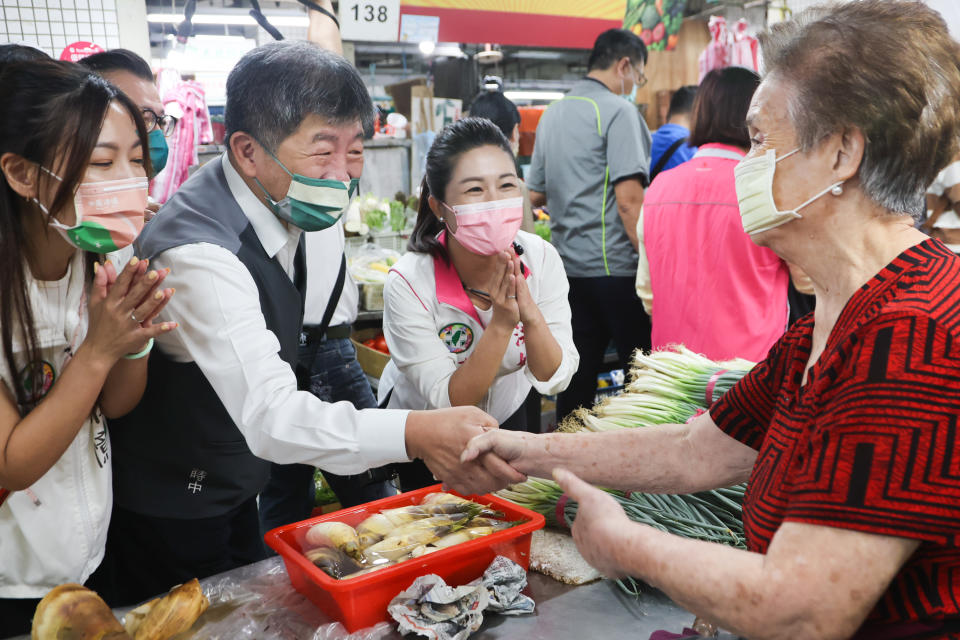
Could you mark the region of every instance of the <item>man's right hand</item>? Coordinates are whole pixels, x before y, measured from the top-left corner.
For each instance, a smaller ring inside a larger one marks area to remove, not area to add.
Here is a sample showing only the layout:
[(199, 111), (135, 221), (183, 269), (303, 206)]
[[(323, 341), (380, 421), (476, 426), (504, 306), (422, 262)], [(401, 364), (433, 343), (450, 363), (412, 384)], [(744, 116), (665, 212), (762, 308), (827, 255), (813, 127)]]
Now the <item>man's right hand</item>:
[(527, 478), (494, 454), (486, 453), (473, 456), (469, 461), (461, 462), (461, 454), (473, 438), (488, 433), (499, 432), (497, 421), (476, 407), (455, 407), (441, 410), (410, 412), (406, 424), (406, 440), (407, 452), (410, 457), (422, 459), (437, 479), (458, 492), (468, 494), (481, 494), (497, 490), (511, 484), (523, 481)]

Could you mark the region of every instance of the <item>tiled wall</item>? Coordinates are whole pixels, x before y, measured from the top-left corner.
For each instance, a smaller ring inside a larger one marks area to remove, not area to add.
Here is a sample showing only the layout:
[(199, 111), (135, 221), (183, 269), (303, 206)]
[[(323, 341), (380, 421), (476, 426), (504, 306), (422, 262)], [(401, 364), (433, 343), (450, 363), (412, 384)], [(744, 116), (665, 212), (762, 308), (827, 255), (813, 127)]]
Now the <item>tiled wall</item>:
[(0, 43), (16, 43), (27, 44), (38, 48), (57, 58), (67, 45), (79, 41), (90, 41), (106, 49), (121, 47), (118, 11), (127, 0), (0, 0)]

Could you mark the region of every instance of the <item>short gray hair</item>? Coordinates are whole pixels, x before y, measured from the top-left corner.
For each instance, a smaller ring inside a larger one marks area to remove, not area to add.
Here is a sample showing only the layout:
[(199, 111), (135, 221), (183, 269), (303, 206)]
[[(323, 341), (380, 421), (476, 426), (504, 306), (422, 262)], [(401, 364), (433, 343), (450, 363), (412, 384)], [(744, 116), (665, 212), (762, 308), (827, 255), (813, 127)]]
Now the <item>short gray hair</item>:
[(793, 20), (775, 25), (760, 37), (766, 73), (790, 83), (796, 91), (796, 100), (791, 101), (790, 114), (803, 150), (808, 150), (832, 133), (857, 127), (867, 140), (858, 174), (863, 192), (879, 205), (894, 213), (923, 214), (925, 189), (954, 156), (960, 134), (960, 48), (951, 38), (940, 14), (920, 2), (901, 0), (863, 0), (834, 6), (818, 6), (799, 15)]
[(315, 114), (336, 125), (360, 123), (366, 133), (373, 130), (373, 103), (357, 70), (344, 58), (310, 43), (293, 41), (277, 41), (258, 47), (245, 54), (229, 74), (226, 87), (227, 95), (225, 126), (227, 137), (239, 131), (245, 132), (273, 151), (296, 130), (308, 115)]

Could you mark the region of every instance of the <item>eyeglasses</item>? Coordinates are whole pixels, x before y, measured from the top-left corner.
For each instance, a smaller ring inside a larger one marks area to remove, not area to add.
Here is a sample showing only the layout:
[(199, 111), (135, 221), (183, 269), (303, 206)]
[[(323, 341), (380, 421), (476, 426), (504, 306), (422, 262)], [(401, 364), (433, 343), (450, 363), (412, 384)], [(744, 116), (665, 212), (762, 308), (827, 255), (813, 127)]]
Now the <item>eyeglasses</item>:
[(646, 86), (649, 80), (647, 76), (642, 71), (638, 71), (638, 79), (636, 83), (638, 89)]
[(173, 133), (178, 119), (170, 115), (165, 115), (161, 116), (149, 108), (142, 108), (142, 115), (148, 133), (158, 128), (163, 132), (164, 136), (170, 137)]

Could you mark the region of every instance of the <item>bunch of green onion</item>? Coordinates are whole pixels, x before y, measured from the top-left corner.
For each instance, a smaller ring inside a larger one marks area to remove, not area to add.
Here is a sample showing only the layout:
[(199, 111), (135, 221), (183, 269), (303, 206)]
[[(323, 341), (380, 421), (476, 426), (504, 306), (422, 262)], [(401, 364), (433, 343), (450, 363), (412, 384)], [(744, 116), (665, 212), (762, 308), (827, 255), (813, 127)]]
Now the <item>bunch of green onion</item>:
[[(703, 412), (746, 374), (753, 365), (745, 360), (716, 363), (680, 345), (667, 350), (635, 354), (629, 382), (621, 394), (604, 399), (591, 410), (580, 409), (565, 420), (558, 429), (562, 432), (603, 431), (671, 423), (682, 424)], [(746, 484), (691, 494), (651, 494), (603, 489), (615, 498), (630, 519), (676, 535), (739, 547), (745, 547), (742, 519), (742, 505)], [(543, 514), (550, 526), (568, 528), (576, 517), (577, 505), (575, 501), (566, 499), (561, 488), (552, 480), (530, 477), (527, 481), (499, 491), (498, 495), (515, 503)], [(631, 577), (617, 582), (627, 593), (638, 594), (638, 585)]]
[(706, 409), (727, 391), (752, 368), (753, 364), (740, 359), (726, 363), (716, 363), (681, 346), (645, 353), (638, 350), (635, 355), (629, 381), (623, 393), (604, 399), (591, 410), (579, 409), (563, 421), (558, 430), (564, 432), (601, 431), (669, 423), (683, 423)]

